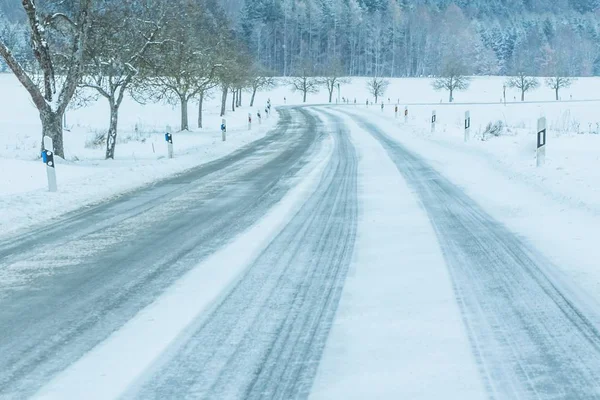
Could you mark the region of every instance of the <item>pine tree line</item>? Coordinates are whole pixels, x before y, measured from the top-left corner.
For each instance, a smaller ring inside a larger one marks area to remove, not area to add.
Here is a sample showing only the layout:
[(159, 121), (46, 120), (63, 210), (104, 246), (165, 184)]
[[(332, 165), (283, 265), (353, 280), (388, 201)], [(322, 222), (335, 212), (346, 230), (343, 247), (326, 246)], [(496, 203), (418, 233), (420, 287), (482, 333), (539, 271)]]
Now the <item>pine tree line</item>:
[(521, 72), (539, 76), (562, 74), (570, 76), (587, 76), (600, 74), (600, 61), (597, 55), (600, 41), (600, 21), (598, 17), (596, 0), (484, 2), (459, 0), (455, 2), (437, 1), (375, 0), (247, 0), (241, 12), (238, 30), (248, 45), (251, 54), (265, 66), (280, 75), (295, 75), (309, 63), (317, 74), (334, 60), (340, 61), (347, 75), (369, 76), (378, 75), (394, 77), (413, 76), (438, 76), (446, 63), (457, 60), (464, 66), (466, 74), (487, 75), (511, 75)]

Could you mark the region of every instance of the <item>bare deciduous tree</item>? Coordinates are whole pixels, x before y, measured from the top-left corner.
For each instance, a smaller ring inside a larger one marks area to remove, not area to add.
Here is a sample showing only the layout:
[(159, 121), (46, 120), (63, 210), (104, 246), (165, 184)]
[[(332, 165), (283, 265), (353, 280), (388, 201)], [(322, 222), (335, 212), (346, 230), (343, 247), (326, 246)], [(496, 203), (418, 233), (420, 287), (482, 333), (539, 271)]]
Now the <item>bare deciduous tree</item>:
[[(0, 54), (20, 82), (28, 92), (40, 115), (43, 135), (52, 137), (56, 155), (64, 157), (62, 117), (75, 92), (80, 79), (85, 47), (90, 27), (90, 12), (92, 0), (79, 0), (72, 11), (56, 12), (46, 15), (36, 7), (36, 0), (22, 0), (22, 5), (26, 15), (30, 34), (30, 44), (36, 71), (28, 71), (18, 60), (4, 41), (0, 39)], [(63, 6), (62, 2), (55, 6)], [(41, 81), (36, 80), (40, 75)]]
[(436, 90), (447, 90), (449, 93), (449, 102), (453, 102), (454, 98), (454, 92), (458, 90), (467, 90), (470, 84), (470, 78), (464, 75), (464, 68), (459, 61), (454, 60), (446, 63), (443, 68), (441, 76), (435, 79), (432, 83), (433, 88)]
[(563, 88), (567, 88), (571, 86), (573, 79), (568, 77), (560, 76), (555, 76), (553, 77), (546, 78), (545, 82), (547, 86), (555, 91), (555, 98), (558, 102), (559, 98), (559, 90)]
[(188, 107), (189, 101), (208, 89), (213, 83), (216, 77), (216, 71), (220, 66), (214, 51), (220, 38), (216, 33), (217, 28), (206, 8), (192, 3), (186, 3), (181, 6), (174, 2), (167, 18), (171, 22), (161, 30), (160, 39), (160, 44), (152, 47), (149, 55), (145, 57), (140, 73), (135, 81), (135, 98), (142, 103), (148, 100), (157, 101), (162, 101), (180, 106), (180, 131), (189, 130)]
[(369, 91), (369, 93), (375, 97), (375, 103), (378, 103), (378, 98), (384, 95), (388, 87), (390, 82), (386, 79), (374, 76), (376, 77), (371, 78), (367, 83), (367, 87)]
[(252, 73), (252, 76), (250, 80), (250, 86), (252, 93), (250, 103), (250, 107), (253, 107), (256, 93), (260, 90), (267, 90), (276, 87), (276, 81), (272, 74), (267, 71), (264, 68), (256, 67), (255, 68)]
[(521, 92), (521, 101), (525, 101), (525, 93), (540, 86), (539, 80), (537, 78), (529, 76), (523, 73), (520, 73), (516, 76), (512, 77), (507, 80), (506, 85), (511, 88), (518, 88)]
[(296, 76), (292, 77), (290, 80), (291, 87), (294, 92), (301, 92), (303, 95), (303, 103), (306, 103), (307, 98), (307, 94), (313, 94), (319, 92), (319, 87), (321, 84), (321, 80), (315, 76), (314, 66), (305, 60), (299, 67)]
[[(90, 36), (86, 48), (86, 63), (81, 85), (84, 88), (92, 88), (108, 101), (110, 112), (109, 125), (106, 144), (105, 158), (114, 160), (117, 134), (119, 109), (126, 93), (138, 72), (141, 63), (151, 45), (159, 44), (156, 39), (163, 22), (163, 18), (153, 21), (149, 18), (144, 18), (148, 13), (132, 8), (130, 3), (115, 4), (98, 15), (94, 15)], [(128, 31), (133, 34), (125, 36), (123, 32)]]
[(349, 83), (351, 81), (348, 79), (343, 77), (344, 73), (343, 67), (341, 61), (338, 59), (333, 59), (325, 68), (323, 82), (327, 88), (329, 97), (329, 103), (332, 103), (333, 94), (335, 89), (340, 85)]

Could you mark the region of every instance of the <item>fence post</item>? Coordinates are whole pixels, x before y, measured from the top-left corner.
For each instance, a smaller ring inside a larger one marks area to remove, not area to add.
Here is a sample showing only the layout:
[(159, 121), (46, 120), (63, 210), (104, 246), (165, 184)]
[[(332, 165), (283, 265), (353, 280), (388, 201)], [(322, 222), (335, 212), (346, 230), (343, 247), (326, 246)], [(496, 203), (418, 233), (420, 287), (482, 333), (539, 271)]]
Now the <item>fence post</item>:
[(42, 159), (46, 166), (47, 177), (48, 181), (48, 190), (51, 192), (57, 192), (57, 183), (55, 166), (54, 155), (53, 140), (48, 136), (44, 136), (44, 149), (42, 152)]
[(466, 111), (465, 114), (465, 124), (464, 141), (467, 142), (469, 141), (470, 137), (470, 132), (471, 122), (470, 111)]
[(166, 133), (165, 134), (165, 140), (167, 144), (168, 150), (168, 158), (171, 159), (173, 158), (173, 142), (172, 133), (168, 132)]
[(536, 163), (537, 167), (541, 167), (545, 164), (546, 150), (546, 141), (547, 133), (546, 118), (542, 117), (538, 119), (537, 130), (537, 142), (536, 159)]

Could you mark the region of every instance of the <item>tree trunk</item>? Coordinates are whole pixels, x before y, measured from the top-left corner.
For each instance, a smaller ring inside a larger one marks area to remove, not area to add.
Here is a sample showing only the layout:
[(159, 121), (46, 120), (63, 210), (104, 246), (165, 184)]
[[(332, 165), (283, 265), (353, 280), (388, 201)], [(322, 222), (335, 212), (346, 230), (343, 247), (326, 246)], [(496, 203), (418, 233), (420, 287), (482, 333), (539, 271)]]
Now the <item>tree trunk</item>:
[(204, 92), (201, 92), (200, 94), (198, 110), (198, 128), (203, 128), (203, 104)]
[(189, 130), (188, 117), (188, 100), (186, 96), (180, 98), (181, 104), (181, 125), (180, 130), (182, 131), (187, 130), (185, 131)]
[(254, 87), (253, 90), (250, 103), (250, 107), (253, 107), (254, 106), (254, 102), (257, 89), (257, 88)]
[(46, 111), (40, 111), (40, 118), (42, 125), (42, 131), (43, 135), (42, 140), (42, 149), (43, 147), (43, 137), (48, 136), (53, 139), (54, 154), (64, 159), (63, 129), (62, 124), (62, 115), (57, 114), (56, 112)]
[(115, 103), (115, 99), (109, 99), (110, 105), (110, 119), (109, 128), (107, 136), (107, 144), (106, 148), (105, 159), (114, 159), (116, 143), (117, 134), (118, 118), (118, 107)]
[(303, 92), (303, 103), (306, 103), (307, 93), (307, 92), (305, 89)]
[(236, 90), (232, 92), (232, 100), (231, 104), (232, 112), (235, 112), (236, 108), (236, 102), (237, 94), (237, 90)]
[(238, 105), (236, 106), (241, 107), (242, 107), (242, 89), (239, 89), (238, 100)]
[(559, 99), (559, 90), (558, 86), (555, 90), (556, 98), (557, 102)]
[(379, 95), (375, 94), (375, 104), (379, 103), (378, 102), (378, 96)]
[(449, 102), (452, 103), (453, 101), (453, 90), (454, 89), (450, 88), (449, 93)]
[(222, 94), (221, 109), (220, 116), (222, 117), (225, 115), (226, 111), (226, 105), (228, 89), (227, 87), (223, 87), (222, 90)]
[(329, 103), (332, 103), (332, 100), (333, 90), (334, 92), (333, 85), (331, 89), (329, 89)]
[(521, 98), (522, 103), (525, 99), (525, 90), (522, 89)]

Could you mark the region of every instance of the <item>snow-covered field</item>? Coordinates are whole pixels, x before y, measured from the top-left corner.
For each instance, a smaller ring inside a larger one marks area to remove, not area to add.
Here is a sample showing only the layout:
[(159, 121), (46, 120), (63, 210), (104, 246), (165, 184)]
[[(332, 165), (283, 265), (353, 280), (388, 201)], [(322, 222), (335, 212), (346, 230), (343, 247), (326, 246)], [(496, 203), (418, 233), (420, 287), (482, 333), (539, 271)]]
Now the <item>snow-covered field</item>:
[[(38, 116), (26, 92), (10, 74), (1, 74), (0, 87), (5, 95), (0, 97), (0, 173), (0, 231), (5, 234), (162, 178), (216, 158), (264, 135), (276, 123), (276, 118), (263, 119), (263, 124), (258, 126), (255, 113), (270, 98), (275, 106), (285, 104), (299, 104), (302, 94), (291, 92), (289, 85), (282, 85), (269, 92), (258, 93), (254, 109), (243, 107), (234, 113), (228, 111), (228, 142), (222, 143), (220, 139), (217, 95), (205, 102), (204, 129), (174, 135), (176, 159), (168, 161), (163, 134), (170, 126), (175, 133), (179, 122), (178, 106), (159, 104), (140, 105), (128, 98), (121, 108), (119, 139), (115, 161), (103, 161), (104, 147), (93, 145), (95, 136), (106, 128), (107, 108), (102, 99), (84, 108), (68, 111), (65, 138), (66, 160), (59, 160), (57, 168), (60, 193), (47, 194), (45, 171), (38, 157), (41, 130)], [(552, 102), (554, 92), (543, 86), (527, 94), (527, 99), (544, 103), (474, 104), (460, 104), (500, 102), (504, 78), (496, 77), (473, 78), (470, 90), (455, 93), (456, 104), (447, 104), (447, 93), (434, 91), (426, 78), (393, 79), (383, 98), (384, 109), (371, 105), (367, 111), (379, 118), (388, 118), (392, 129), (428, 141), (466, 157), (478, 157), (510, 172), (512, 179), (527, 184), (564, 204), (600, 213), (600, 194), (600, 115), (596, 112), (600, 102), (593, 101), (600, 91), (600, 78), (580, 78), (569, 88), (561, 91), (561, 98), (573, 101)], [(547, 116), (549, 132), (547, 165), (540, 169), (534, 168), (535, 127), (538, 116)], [(365, 99), (373, 100), (366, 89), (367, 78), (353, 78), (351, 83), (341, 85), (341, 96), (357, 102), (357, 107), (365, 108)], [(466, 110), (471, 110), (473, 140), (467, 144), (462, 143), (463, 117)], [(505, 127), (502, 137), (483, 137), (486, 125), (501, 120)], [(322, 104), (327, 102), (326, 89), (308, 96), (308, 104)], [(430, 133), (429, 121), (433, 108), (437, 111), (438, 122), (435, 135)], [(190, 104), (190, 126), (196, 126), (197, 110)], [(247, 130), (247, 112), (253, 113), (254, 124), (252, 132)], [(405, 104), (409, 104), (409, 122), (405, 127), (402, 115)], [(509, 102), (519, 96), (516, 90), (506, 89)], [(399, 119), (393, 122), (395, 104), (399, 101)], [(484, 175), (477, 167), (470, 172), (484, 179)], [(244, 100), (246, 105), (250, 97), (246, 92)]]
[[(92, 204), (220, 157), (264, 136), (277, 123), (276, 112), (268, 119), (263, 116), (260, 126), (255, 115), (257, 107), (247, 107), (249, 98), (244, 99), (246, 106), (233, 113), (228, 109), (227, 118), (228, 132), (227, 141), (222, 143), (220, 129), (219, 103), (216, 99), (206, 100), (204, 110), (204, 129), (194, 129), (190, 132), (178, 133), (179, 119), (179, 107), (161, 104), (140, 105), (129, 98), (125, 98), (120, 114), (118, 141), (115, 161), (104, 161), (104, 142), (98, 146), (92, 145), (96, 136), (106, 130), (108, 118), (108, 106), (102, 99), (84, 108), (68, 111), (65, 135), (65, 160), (57, 160), (58, 193), (48, 193), (45, 168), (39, 158), (41, 127), (37, 113), (27, 94), (12, 75), (0, 74), (0, 90), (4, 95), (0, 97), (0, 196), (0, 235), (6, 235), (81, 207)], [(170, 128), (173, 133), (175, 159), (168, 160), (164, 132)], [(190, 104), (190, 127), (196, 127), (197, 110)], [(264, 107), (267, 100), (265, 95), (258, 94), (255, 105)], [(248, 131), (247, 120), (249, 111), (253, 114), (253, 129)]]

